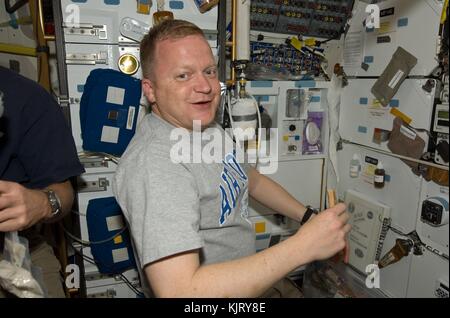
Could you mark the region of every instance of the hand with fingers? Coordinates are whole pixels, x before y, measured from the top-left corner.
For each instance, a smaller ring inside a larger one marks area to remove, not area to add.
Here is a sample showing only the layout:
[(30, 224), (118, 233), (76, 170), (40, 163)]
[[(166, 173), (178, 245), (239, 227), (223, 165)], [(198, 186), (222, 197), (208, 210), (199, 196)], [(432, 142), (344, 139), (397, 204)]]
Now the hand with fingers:
[(346, 237), (352, 227), (347, 223), (350, 218), (350, 214), (346, 211), (346, 207), (342, 202), (333, 207), (323, 211), (312, 218), (300, 228), (296, 235), (301, 238), (303, 244), (309, 246), (308, 251), (311, 260), (323, 260), (331, 257), (346, 248), (347, 244), (347, 240)]
[(51, 214), (51, 208), (49, 205), (47, 197), (43, 191), (39, 190), (28, 189), (18, 183), (0, 180), (0, 232), (20, 231), (30, 227)]

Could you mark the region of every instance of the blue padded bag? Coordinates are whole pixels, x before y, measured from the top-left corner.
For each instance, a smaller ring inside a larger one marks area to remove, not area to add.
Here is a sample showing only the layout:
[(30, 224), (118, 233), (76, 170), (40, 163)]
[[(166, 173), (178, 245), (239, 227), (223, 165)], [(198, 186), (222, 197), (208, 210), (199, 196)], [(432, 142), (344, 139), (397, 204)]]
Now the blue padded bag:
[[(136, 268), (136, 264), (135, 260), (128, 228), (124, 230), (125, 222), (121, 209), (114, 197), (107, 197), (105, 198), (91, 199), (88, 203), (86, 217), (88, 229), (89, 241), (94, 242), (108, 241), (97, 244), (91, 244), (90, 249), (100, 273), (109, 274), (118, 274), (132, 268)], [(108, 239), (114, 237), (114, 239)]]
[(138, 79), (115, 70), (109, 69), (96, 69), (91, 71), (84, 86), (83, 94), (80, 103), (80, 117), (81, 135), (83, 142), (83, 149), (87, 151), (100, 152), (104, 152), (117, 156), (121, 156), (135, 133), (136, 125), (139, 109), (141, 94), (141, 81)]

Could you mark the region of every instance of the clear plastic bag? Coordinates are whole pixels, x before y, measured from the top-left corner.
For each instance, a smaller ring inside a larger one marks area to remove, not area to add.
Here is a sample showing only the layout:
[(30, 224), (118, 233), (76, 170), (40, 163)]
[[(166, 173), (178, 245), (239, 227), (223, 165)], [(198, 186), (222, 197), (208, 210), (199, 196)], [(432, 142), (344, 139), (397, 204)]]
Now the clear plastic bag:
[(0, 262), (0, 286), (5, 290), (21, 298), (41, 298), (48, 297), (43, 283), (42, 274), (40, 268), (32, 265), (28, 244), (28, 240), (22, 237), (19, 237), (17, 232), (6, 232), (5, 236), (3, 254), (3, 258)]
[(303, 290), (305, 298), (382, 298), (386, 297), (379, 289), (366, 287), (365, 282), (365, 277), (357, 273), (347, 265), (341, 262), (335, 262), (331, 260), (325, 261), (317, 261), (308, 265), (305, 271), (304, 275)]

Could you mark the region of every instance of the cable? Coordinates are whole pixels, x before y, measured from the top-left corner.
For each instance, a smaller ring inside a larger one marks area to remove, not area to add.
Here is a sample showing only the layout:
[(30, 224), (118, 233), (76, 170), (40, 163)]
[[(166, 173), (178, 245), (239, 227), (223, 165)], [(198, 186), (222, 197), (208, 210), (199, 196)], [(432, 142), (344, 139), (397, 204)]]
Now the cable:
[(15, 12), (23, 6), (28, 3), (28, 0), (20, 0), (16, 2), (12, 7), (9, 0), (4, 0), (5, 9), (9, 14), (13, 14)]
[(103, 244), (105, 243), (113, 240), (124, 232), (128, 227), (126, 224), (122, 229), (113, 236), (109, 238), (99, 241), (86, 241), (82, 239), (77, 237), (70, 232), (63, 226), (63, 229), (66, 234), (72, 239), (83, 245), (88, 246), (92, 245)]
[[(80, 247), (81, 249), (82, 250), (78, 250), (72, 243), (71, 246), (76, 254), (80, 255), (84, 260), (96, 266), (99, 264), (109, 268), (112, 267), (107, 264), (103, 264), (103, 263), (92, 258), (86, 255), (82, 252), (83, 248), (84, 247)], [(145, 295), (136, 288), (126, 277), (123, 273), (119, 273), (117, 274), (110, 274), (118, 277), (138, 296), (144, 297)]]
[[(81, 256), (84, 260), (96, 266), (98, 266), (98, 264), (100, 264), (105, 267), (110, 268), (112, 267), (107, 264), (105, 264), (90, 257), (86, 255), (82, 252), (83, 248), (84, 247), (79, 247), (81, 248), (80, 252), (73, 244), (71, 245), (75, 252), (76, 253)], [(142, 295), (144, 294), (137, 290), (135, 286), (129, 281), (123, 273), (119, 273), (117, 274), (108, 274), (110, 275), (119, 276), (128, 286), (134, 292), (138, 295)]]

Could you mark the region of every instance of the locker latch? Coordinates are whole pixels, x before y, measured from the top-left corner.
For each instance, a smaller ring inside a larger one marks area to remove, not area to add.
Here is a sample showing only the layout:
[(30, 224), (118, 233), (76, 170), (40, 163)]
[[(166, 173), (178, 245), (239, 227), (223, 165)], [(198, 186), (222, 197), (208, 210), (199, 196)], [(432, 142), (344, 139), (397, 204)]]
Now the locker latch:
[(83, 165), (85, 169), (90, 168), (103, 168), (108, 167), (108, 161), (110, 161), (110, 160), (104, 157), (100, 158), (80, 158), (80, 161), (82, 165)]
[(67, 53), (66, 56), (66, 64), (89, 65), (104, 64), (108, 65), (108, 53), (105, 51), (101, 51), (98, 53)]
[(87, 23), (79, 23), (75, 25), (70, 24), (68, 23), (64, 23), (63, 26), (65, 35), (74, 35), (87, 36), (98, 37), (98, 39), (103, 40), (107, 40), (107, 30), (106, 25), (95, 25)]
[(108, 186), (109, 186), (109, 181), (105, 178), (99, 178), (98, 181), (90, 181), (78, 180), (78, 191), (79, 193), (88, 192), (95, 192), (106, 191)]

